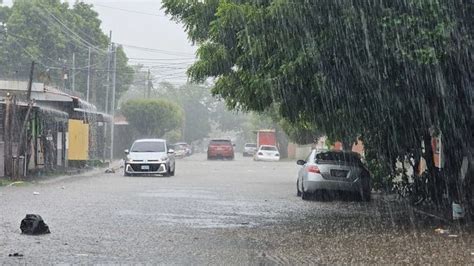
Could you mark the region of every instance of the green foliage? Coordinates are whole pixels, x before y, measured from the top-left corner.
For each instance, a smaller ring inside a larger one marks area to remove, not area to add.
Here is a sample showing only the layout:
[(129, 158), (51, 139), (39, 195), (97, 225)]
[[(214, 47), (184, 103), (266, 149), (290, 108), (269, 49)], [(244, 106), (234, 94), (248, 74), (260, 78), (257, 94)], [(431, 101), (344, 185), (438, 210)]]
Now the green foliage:
[(128, 101), (121, 106), (121, 111), (129, 123), (140, 135), (140, 137), (156, 137), (161, 138), (167, 133), (181, 128), (183, 124), (184, 118), (183, 110), (176, 104), (166, 100), (158, 99), (137, 99)]
[[(34, 59), (37, 63), (35, 81), (43, 82), (61, 88), (72, 89), (72, 57), (74, 52), (76, 58), (75, 69), (75, 89), (85, 95), (86, 89), (88, 54), (88, 47), (92, 46), (91, 101), (101, 109), (105, 106), (106, 96), (107, 53), (108, 37), (101, 31), (101, 22), (97, 13), (92, 9), (92, 5), (78, 2), (72, 6), (59, 0), (16, 0), (11, 8), (0, 7), (0, 50), (0, 79), (27, 79), (29, 74), (29, 67)], [(127, 64), (128, 60), (122, 48), (118, 46), (117, 53), (117, 95), (119, 96), (127, 90), (133, 78), (133, 70)], [(68, 74), (68, 80), (63, 80), (64, 74)]]
[(457, 180), (459, 165), (464, 152), (473, 150), (473, 85), (474, 61), (473, 18), (474, 2), (466, 0), (453, 2), (412, 0), (404, 1), (306, 1), (299, 3), (289, 0), (191, 1), (163, 0), (164, 8), (175, 19), (184, 23), (190, 38), (200, 44), (198, 52), (199, 60), (188, 71), (192, 79), (198, 81), (216, 77), (213, 93), (223, 98), (229, 107), (242, 110), (261, 112), (277, 106), (279, 116), (286, 121), (285, 130), (298, 139), (302, 129), (326, 134), (331, 139), (338, 139), (347, 142), (362, 137), (367, 151), (383, 166), (384, 171), (395, 172), (395, 161), (408, 157), (418, 160), (421, 155), (429, 162), (433, 160), (430, 152), (422, 152), (421, 141), (430, 137), (430, 129), (437, 128), (444, 137), (446, 166), (445, 170), (454, 184)]
[[(207, 105), (210, 97), (209, 90), (206, 86), (202, 86), (190, 84), (187, 84), (177, 88), (170, 84), (160, 84), (160, 90), (158, 93), (159, 97), (168, 99), (169, 100), (175, 102), (180, 105), (183, 110), (185, 115), (183, 127), (183, 139), (189, 143), (207, 137), (211, 130), (210, 123), (210, 111)], [(182, 139), (177, 139), (177, 141), (182, 140)]]

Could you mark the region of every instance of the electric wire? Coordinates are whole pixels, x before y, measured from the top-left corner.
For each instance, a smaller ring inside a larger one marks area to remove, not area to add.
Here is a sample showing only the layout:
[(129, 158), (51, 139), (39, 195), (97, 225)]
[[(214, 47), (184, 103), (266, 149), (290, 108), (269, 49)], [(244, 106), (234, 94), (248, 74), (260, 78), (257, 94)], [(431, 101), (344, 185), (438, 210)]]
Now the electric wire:
[(111, 9), (117, 10), (130, 13), (134, 13), (139, 14), (153, 16), (162, 17), (166, 18), (166, 16), (162, 16), (162, 15), (145, 12), (141, 11), (125, 9), (121, 8), (113, 7), (100, 4), (93, 4), (94, 6)]
[(41, 5), (39, 6), (43, 8), (38, 8), (39, 10), (43, 10), (55, 21), (71, 34), (77, 38), (79, 40), (85, 44), (90, 48), (96, 51), (97, 52), (104, 54), (107, 54), (107, 51), (101, 49), (97, 46), (93, 44), (92, 44), (83, 38), (78, 34), (67, 26), (67, 25), (48, 10), (49, 9)]

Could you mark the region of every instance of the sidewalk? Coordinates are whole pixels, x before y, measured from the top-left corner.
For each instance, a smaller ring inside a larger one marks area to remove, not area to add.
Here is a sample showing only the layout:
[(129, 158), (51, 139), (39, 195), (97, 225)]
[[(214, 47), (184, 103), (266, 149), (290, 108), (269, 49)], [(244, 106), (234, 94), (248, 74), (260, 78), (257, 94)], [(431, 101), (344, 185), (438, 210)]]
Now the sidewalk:
[(54, 173), (50, 173), (39, 176), (29, 176), (23, 179), (19, 180), (10, 180), (4, 177), (0, 177), (0, 187), (5, 186), (18, 186), (30, 184), (49, 184), (59, 182), (70, 178), (85, 177), (95, 176), (95, 175), (104, 173), (108, 169), (112, 169), (116, 172), (120, 169), (121, 165), (121, 160), (117, 160), (112, 162), (111, 167), (106, 166), (102, 167), (71, 168), (64, 171)]

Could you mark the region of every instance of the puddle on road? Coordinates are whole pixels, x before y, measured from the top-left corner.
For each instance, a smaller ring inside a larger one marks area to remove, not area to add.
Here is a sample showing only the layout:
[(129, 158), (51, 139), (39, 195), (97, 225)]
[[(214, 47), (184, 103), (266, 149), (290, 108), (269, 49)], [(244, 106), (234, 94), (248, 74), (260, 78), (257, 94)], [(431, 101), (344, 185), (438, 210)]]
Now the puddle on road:
[(202, 189), (191, 189), (193, 190), (185, 189), (179, 189), (165, 188), (167, 189), (162, 189), (146, 191), (138, 194), (141, 197), (165, 198), (178, 198), (201, 199), (214, 200), (219, 199), (215, 196), (215, 192), (213, 191)]
[(144, 216), (148, 220), (156, 222), (161, 225), (174, 226), (184, 226), (194, 228), (223, 228), (246, 227), (253, 227), (277, 222), (284, 216), (283, 211), (277, 211), (269, 207), (267, 202), (235, 200), (224, 200), (212, 190), (203, 188), (189, 189), (170, 188), (146, 191), (138, 194), (139, 197), (171, 199), (180, 199), (180, 205), (170, 201), (169, 207), (176, 205), (176, 209), (168, 209), (167, 212), (156, 212), (137, 210), (120, 210), (119, 215), (133, 217)]
[[(139, 216), (155, 222), (161, 225), (196, 228), (225, 228), (248, 227), (253, 227), (262, 223), (256, 221), (251, 217), (242, 216), (238, 214), (211, 214), (207, 213), (195, 214), (158, 213), (145, 213), (134, 210), (123, 210), (118, 213), (122, 216), (138, 217)], [(266, 223), (272, 221), (267, 219)]]

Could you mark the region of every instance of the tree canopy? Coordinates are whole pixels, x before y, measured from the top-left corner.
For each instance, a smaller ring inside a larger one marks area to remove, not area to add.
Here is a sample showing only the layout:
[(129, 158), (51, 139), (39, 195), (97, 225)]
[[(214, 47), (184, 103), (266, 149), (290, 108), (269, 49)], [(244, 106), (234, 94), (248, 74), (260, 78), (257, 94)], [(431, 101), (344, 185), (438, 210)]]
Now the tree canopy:
[(417, 161), (424, 155), (429, 167), (433, 169), (430, 140), (432, 135), (442, 135), (446, 161), (445, 169), (451, 181), (457, 183), (459, 165), (464, 154), (473, 150), (473, 103), (474, 57), (473, 53), (474, 3), (468, 0), (451, 2), (410, 0), (406, 1), (379, 0), (375, 1), (335, 1), (329, 0), (297, 2), (289, 0), (194, 1), (178, 0), (163, 0), (165, 12), (184, 24), (190, 39), (199, 45), (198, 54), (199, 59), (187, 72), (194, 81), (203, 81), (209, 78), (215, 78), (214, 94), (222, 97), (230, 108), (260, 112), (276, 107), (279, 115), (292, 127), (310, 129), (324, 133), (333, 139), (348, 140), (362, 139), (369, 154), (394, 171), (396, 161), (412, 158)]
[[(30, 71), (29, 67), (34, 59), (37, 63), (35, 80), (66, 89), (72, 89), (72, 75), (75, 75), (75, 90), (85, 95), (86, 90), (88, 67), (88, 51), (91, 47), (92, 68), (90, 101), (95, 104), (101, 109), (105, 106), (106, 96), (107, 50), (109, 43), (109, 37), (100, 29), (101, 21), (91, 5), (81, 2), (77, 2), (71, 6), (66, 2), (58, 0), (16, 0), (11, 8), (0, 6), (0, 79), (27, 79)], [(128, 89), (133, 77), (133, 70), (127, 64), (128, 60), (120, 45), (117, 49), (117, 95), (119, 96)], [(73, 54), (75, 54), (75, 69), (73, 70)], [(63, 80), (67, 74), (67, 81)]]
[(160, 99), (136, 99), (128, 101), (121, 106), (121, 111), (131, 126), (139, 133), (140, 137), (155, 137), (159, 138), (163, 137), (166, 133), (171, 132), (182, 127), (184, 119), (183, 110), (176, 104), (166, 100)]

